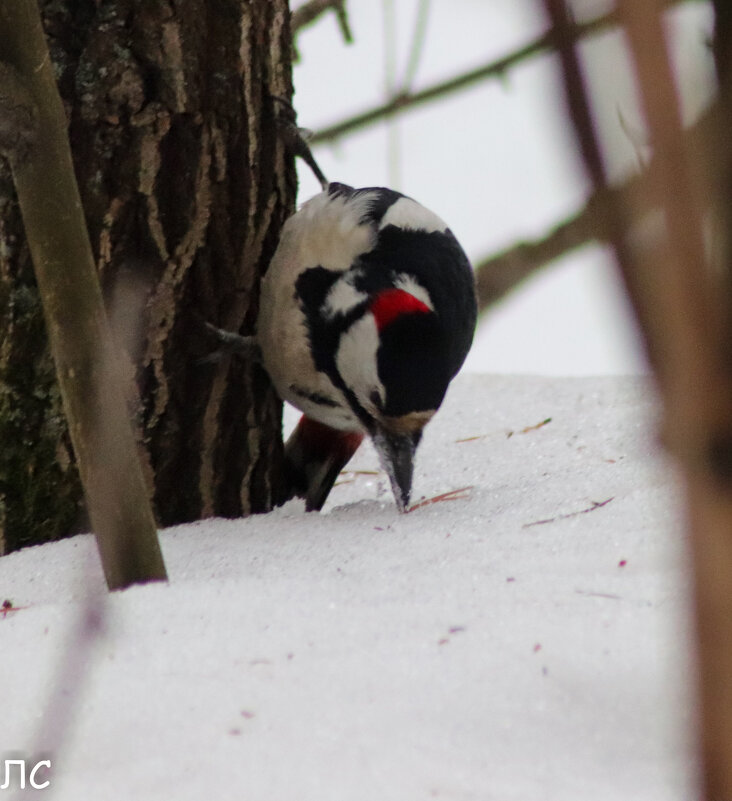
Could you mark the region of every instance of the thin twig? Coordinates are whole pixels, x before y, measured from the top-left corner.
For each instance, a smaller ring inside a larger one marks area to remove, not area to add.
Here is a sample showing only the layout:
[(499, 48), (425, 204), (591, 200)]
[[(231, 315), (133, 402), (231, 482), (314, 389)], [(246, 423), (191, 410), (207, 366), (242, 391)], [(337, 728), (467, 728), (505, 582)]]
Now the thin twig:
[(583, 75), (575, 48), (575, 38), (573, 34), (574, 21), (570, 17), (565, 0), (544, 0), (544, 5), (550, 17), (557, 42), (558, 52), (564, 77), (566, 99), (570, 115), (577, 137), (586, 171), (595, 189), (605, 189), (607, 185), (606, 172), (596, 133)]
[(415, 22), (409, 54), (404, 76), (401, 85), (403, 94), (410, 92), (416, 76), (421, 58), (423, 54), (426, 41), (427, 25), (430, 7), (430, 0), (420, 0), (416, 14)]
[[(595, 128), (583, 72), (575, 48), (574, 25), (569, 18), (564, 0), (542, 0), (557, 36), (559, 58), (562, 66), (567, 106), (588, 178), (598, 193), (608, 193), (607, 175)], [(649, 361), (662, 380), (663, 365), (661, 325), (653, 297), (647, 290), (644, 271), (636, 269), (633, 252), (629, 249), (627, 237), (630, 227), (628, 206), (617, 202), (610, 202), (607, 208), (607, 222), (610, 242), (632, 306), (640, 322)]]
[[(552, 418), (550, 417), (535, 424), (527, 426), (517, 432), (520, 434), (527, 434), (536, 431), (552, 422)], [(508, 439), (515, 433), (511, 430), (507, 435)]]
[[(397, 64), (398, 40), (395, 0), (382, 0), (383, 44), (383, 70), (384, 96), (389, 99), (398, 95), (397, 84)], [(387, 171), (390, 186), (398, 189), (401, 183), (400, 176), (400, 132), (395, 118), (390, 118), (387, 122)]]
[[(501, 58), (493, 60), (474, 69), (433, 85), (414, 93), (407, 93), (315, 132), (311, 140), (313, 145), (337, 139), (354, 130), (372, 125), (385, 118), (459, 90), (465, 89), (481, 81), (488, 79), (502, 79), (509, 70), (525, 60), (555, 50), (557, 45), (555, 33), (550, 30), (518, 49)], [(572, 41), (604, 32), (618, 24), (618, 16), (615, 11), (586, 22), (573, 24), (569, 33)], [(663, 0), (664, 5), (670, 6), (701, 0)]]
[(292, 12), (291, 23), (291, 28), (293, 35), (304, 27), (313, 22), (326, 12), (332, 10), (336, 13), (338, 23), (345, 42), (349, 44), (353, 42), (353, 38), (349, 23), (345, 6), (345, 0), (311, 0)]
[[(505, 437), (510, 438), (517, 434), (527, 434), (536, 431), (552, 422), (552, 418), (547, 418), (536, 424), (527, 426), (524, 428), (517, 431), (511, 430), (505, 431)], [(479, 441), (488, 438), (491, 434), (485, 434), (483, 435), (476, 435), (469, 437), (455, 440), (456, 444), (464, 444)]]
[(469, 493), (474, 487), (471, 485), (442, 493), (434, 497), (422, 500), (412, 505), (407, 511), (410, 513), (420, 508), (436, 503), (445, 501), (462, 500), (469, 497)]
[[(650, 178), (658, 168), (658, 159), (652, 157), (645, 171), (630, 177), (617, 186), (595, 190), (581, 209), (540, 238), (519, 243), (477, 262), (475, 268), (479, 305), (482, 310), (495, 303), (515, 288), (538, 269), (578, 248), (593, 242), (611, 243), (614, 228), (610, 222), (613, 209), (620, 205), (629, 205), (631, 199), (637, 215), (651, 210), (656, 202), (648, 190)], [(698, 161), (718, 123), (719, 110), (715, 104), (686, 132), (686, 157), (693, 162)], [(711, 201), (710, 193), (696, 189), (699, 202), (707, 203)]]
[(30, 608), (30, 606), (22, 606), (18, 607), (13, 605), (12, 601), (5, 599), (0, 608), (0, 618), (5, 619), (9, 613), (10, 614), (15, 613), (19, 611), (25, 610)]
[(614, 496), (600, 502), (595, 502), (593, 501), (591, 506), (575, 512), (558, 515), (554, 517), (539, 520), (529, 523), (523, 525), (522, 528), (528, 528), (536, 526), (549, 524), (563, 520), (569, 519), (592, 512), (609, 504), (614, 498)]

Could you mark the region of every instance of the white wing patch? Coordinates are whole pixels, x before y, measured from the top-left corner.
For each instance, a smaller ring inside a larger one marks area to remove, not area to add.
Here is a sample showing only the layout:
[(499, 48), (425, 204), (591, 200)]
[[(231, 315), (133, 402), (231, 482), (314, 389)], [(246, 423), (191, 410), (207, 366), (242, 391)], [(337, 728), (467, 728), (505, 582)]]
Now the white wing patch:
[(380, 224), (380, 230), (390, 225), (407, 230), (419, 230), (427, 232), (444, 232), (449, 226), (438, 216), (420, 204), (410, 198), (403, 197), (399, 199), (389, 207)]
[(353, 282), (358, 276), (358, 272), (351, 272), (336, 281), (327, 294), (325, 301), (321, 309), (322, 313), (328, 318), (332, 318), (339, 314), (345, 314), (363, 302), (368, 298), (367, 294), (356, 289)]
[(411, 276), (407, 274), (401, 273), (396, 276), (393, 286), (410, 294), (426, 305), (430, 310), (434, 311), (434, 307), (428, 291)]
[(377, 391), (383, 405), (385, 398), (385, 389), (378, 376), (377, 353), (380, 343), (376, 323), (372, 314), (366, 313), (360, 318), (341, 336), (339, 348), (336, 357), (336, 366), (345, 383), (355, 394), (361, 406), (374, 416), (381, 415), (371, 399), (372, 392)]

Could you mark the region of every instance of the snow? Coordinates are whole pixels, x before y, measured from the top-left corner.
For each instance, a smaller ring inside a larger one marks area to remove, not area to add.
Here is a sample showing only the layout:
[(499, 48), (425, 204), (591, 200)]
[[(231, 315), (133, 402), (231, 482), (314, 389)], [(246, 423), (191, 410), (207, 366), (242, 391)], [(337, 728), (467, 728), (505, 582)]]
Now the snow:
[(0, 559), (0, 596), (18, 609), (0, 616), (1, 755), (5, 759), (52, 760), (45, 798), (117, 801), (122, 798), (269, 801), (419, 801), (429, 798), (496, 801), (679, 801), (697, 797), (685, 548), (680, 526), (678, 488), (654, 441), (654, 401), (645, 379), (616, 377), (561, 379), (464, 375), (455, 381), (443, 409), (429, 426), (418, 456), (414, 500), (468, 487), (454, 499), (427, 504), (407, 515), (399, 515), (371, 448), (358, 453), (321, 514), (305, 514), (300, 503), (244, 520), (210, 520), (161, 532), (170, 581), (106, 595), (90, 535), (25, 550)]

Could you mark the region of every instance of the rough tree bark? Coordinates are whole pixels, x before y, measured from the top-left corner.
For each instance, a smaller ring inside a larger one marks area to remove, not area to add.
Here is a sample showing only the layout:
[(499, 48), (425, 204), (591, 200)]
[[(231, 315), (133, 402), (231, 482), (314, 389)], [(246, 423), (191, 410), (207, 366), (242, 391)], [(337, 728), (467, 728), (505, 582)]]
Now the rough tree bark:
[[(291, 97), (289, 13), (286, 0), (179, 0), (41, 0), (41, 12), (68, 117), (77, 178), (109, 314), (127, 371), (130, 401), (135, 410), (141, 448), (158, 519), (162, 526), (215, 514), (231, 516), (266, 510), (279, 499), (280, 405), (261, 367), (238, 358), (213, 365), (197, 362), (207, 347), (202, 320), (250, 334), (256, 317), (258, 280), (276, 246), (279, 229), (294, 205), (295, 174), (276, 127), (277, 97)], [(0, 475), (0, 550), (6, 552), (26, 544), (57, 538), (84, 524), (81, 495), (47, 347), (41, 311), (7, 165), (0, 164)]]
[(95, 534), (104, 574), (110, 591), (146, 581), (165, 580), (167, 576), (133, 430), (130, 426), (124, 382), (117, 367), (116, 350), (106, 315), (72, 162), (65, 111), (59, 94), (36, 0), (18, 0), (0, 5), (0, 150), (9, 161), (43, 308), (51, 353), (92, 529)]

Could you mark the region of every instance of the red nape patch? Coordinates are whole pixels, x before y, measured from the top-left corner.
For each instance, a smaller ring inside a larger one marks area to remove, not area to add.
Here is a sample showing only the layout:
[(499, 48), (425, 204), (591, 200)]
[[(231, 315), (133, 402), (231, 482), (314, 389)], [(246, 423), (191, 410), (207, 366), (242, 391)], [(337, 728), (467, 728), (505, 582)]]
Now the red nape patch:
[(401, 315), (411, 313), (428, 313), (432, 310), (423, 302), (413, 295), (402, 289), (393, 288), (380, 292), (372, 303), (370, 309), (375, 319), (378, 331), (382, 330)]

